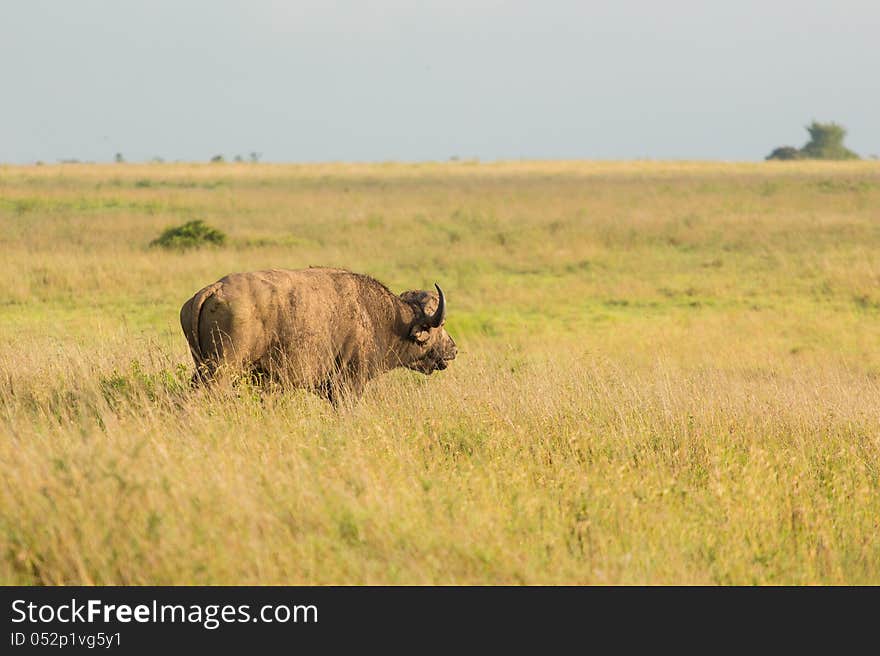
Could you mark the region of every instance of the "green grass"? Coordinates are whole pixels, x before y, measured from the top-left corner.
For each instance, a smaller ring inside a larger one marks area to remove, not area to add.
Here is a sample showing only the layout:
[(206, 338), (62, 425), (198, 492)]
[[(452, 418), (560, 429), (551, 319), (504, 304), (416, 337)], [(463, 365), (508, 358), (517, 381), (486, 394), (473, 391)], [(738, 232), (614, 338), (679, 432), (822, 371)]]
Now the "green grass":
[[(401, 165), (165, 165), (0, 167), (0, 583), (880, 583), (880, 358), (879, 165), (875, 162), (759, 164), (535, 162), (461, 163)], [(461, 350), (450, 369), (430, 377), (399, 370), (372, 382), (359, 406), (338, 411), (308, 393), (263, 394), (246, 386), (192, 392), (187, 385), (191, 364), (177, 318), (180, 306), (195, 290), (233, 270), (337, 265), (374, 275), (397, 291), (441, 284), (449, 299), (448, 328)], [(222, 247), (181, 252), (148, 248), (165, 227), (200, 218), (230, 236)]]

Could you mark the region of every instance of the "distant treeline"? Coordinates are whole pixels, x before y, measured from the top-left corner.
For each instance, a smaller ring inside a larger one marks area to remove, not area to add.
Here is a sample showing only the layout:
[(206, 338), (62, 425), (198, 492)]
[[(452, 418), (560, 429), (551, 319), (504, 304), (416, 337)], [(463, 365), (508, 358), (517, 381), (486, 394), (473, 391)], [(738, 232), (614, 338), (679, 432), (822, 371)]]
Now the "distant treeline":
[[(234, 156), (231, 161), (238, 163), (248, 161), (252, 163), (258, 163), (262, 157), (262, 153), (255, 151), (251, 151), (246, 158), (239, 154)], [(66, 158), (57, 160), (63, 164), (94, 164), (94, 161), (85, 161), (74, 158)], [(212, 163), (222, 163), (226, 161), (225, 157), (221, 153), (211, 157), (209, 161)], [(114, 162), (119, 164), (127, 162), (123, 154), (118, 151), (114, 156)], [(164, 163), (165, 159), (156, 155), (149, 160), (150, 163)], [(43, 161), (37, 161), (36, 165), (44, 165)]]

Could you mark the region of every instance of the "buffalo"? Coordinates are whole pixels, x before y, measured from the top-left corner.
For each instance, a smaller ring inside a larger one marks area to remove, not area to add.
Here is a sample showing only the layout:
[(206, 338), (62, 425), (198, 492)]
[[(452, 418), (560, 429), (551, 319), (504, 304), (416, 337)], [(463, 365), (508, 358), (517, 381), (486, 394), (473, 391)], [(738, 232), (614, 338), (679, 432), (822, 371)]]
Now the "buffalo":
[(194, 384), (210, 381), (222, 373), (243, 374), (317, 392), (336, 406), (343, 398), (358, 399), (369, 380), (396, 367), (404, 367), (426, 374), (445, 369), (458, 352), (454, 341), (445, 329), (446, 301), (443, 291), (435, 284), (437, 291), (412, 290), (397, 295), (372, 277), (340, 269), (314, 267), (300, 270), (277, 269), (228, 275), (199, 291), (181, 307), (180, 321), (195, 363)]

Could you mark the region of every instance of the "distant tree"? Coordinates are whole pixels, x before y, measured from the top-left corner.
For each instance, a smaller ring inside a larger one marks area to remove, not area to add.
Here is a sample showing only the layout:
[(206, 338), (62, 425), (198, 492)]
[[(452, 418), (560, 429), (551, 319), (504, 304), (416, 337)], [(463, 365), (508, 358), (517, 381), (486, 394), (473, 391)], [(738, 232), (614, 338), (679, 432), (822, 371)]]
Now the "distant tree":
[(225, 161), (223, 155), (220, 154), (213, 156), (210, 161), (213, 163), (221, 163)]
[(253, 163), (257, 163), (260, 159), (262, 155), (263, 154), (255, 151), (251, 151), (253, 152), (250, 152), (250, 161)]
[(116, 163), (125, 163), (125, 160), (122, 154), (122, 153), (117, 152), (114, 159)]
[(844, 146), (843, 141), (846, 135), (845, 127), (835, 123), (820, 123), (813, 121), (807, 129), (811, 137), (810, 141), (800, 150), (805, 157), (816, 159), (832, 159), (836, 160), (859, 159), (858, 155)]
[(240, 163), (244, 161), (243, 157), (241, 155), (237, 155), (233, 158), (236, 163)]
[(151, 160), (152, 163), (157, 163), (155, 164), (164, 163), (165, 160), (162, 157), (158, 156), (154, 156)]
[(858, 155), (843, 145), (843, 141), (846, 135), (846, 131), (844, 127), (834, 122), (824, 123), (813, 121), (807, 128), (811, 138), (800, 150), (790, 146), (785, 146), (777, 148), (766, 157), (767, 160), (821, 159), (830, 160), (840, 160), (859, 159)]

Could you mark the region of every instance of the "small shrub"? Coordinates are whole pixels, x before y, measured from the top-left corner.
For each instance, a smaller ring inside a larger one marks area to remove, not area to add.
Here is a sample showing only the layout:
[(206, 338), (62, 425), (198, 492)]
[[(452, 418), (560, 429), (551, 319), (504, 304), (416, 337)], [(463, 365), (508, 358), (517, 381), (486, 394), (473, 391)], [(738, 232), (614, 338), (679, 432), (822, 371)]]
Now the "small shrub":
[(803, 159), (800, 150), (791, 146), (782, 146), (773, 150), (772, 153), (765, 158), (767, 160), (790, 160)]
[(168, 228), (156, 239), (149, 243), (151, 247), (182, 250), (201, 247), (206, 245), (221, 246), (225, 244), (227, 238), (224, 233), (207, 225), (202, 220), (194, 220), (179, 226)]

